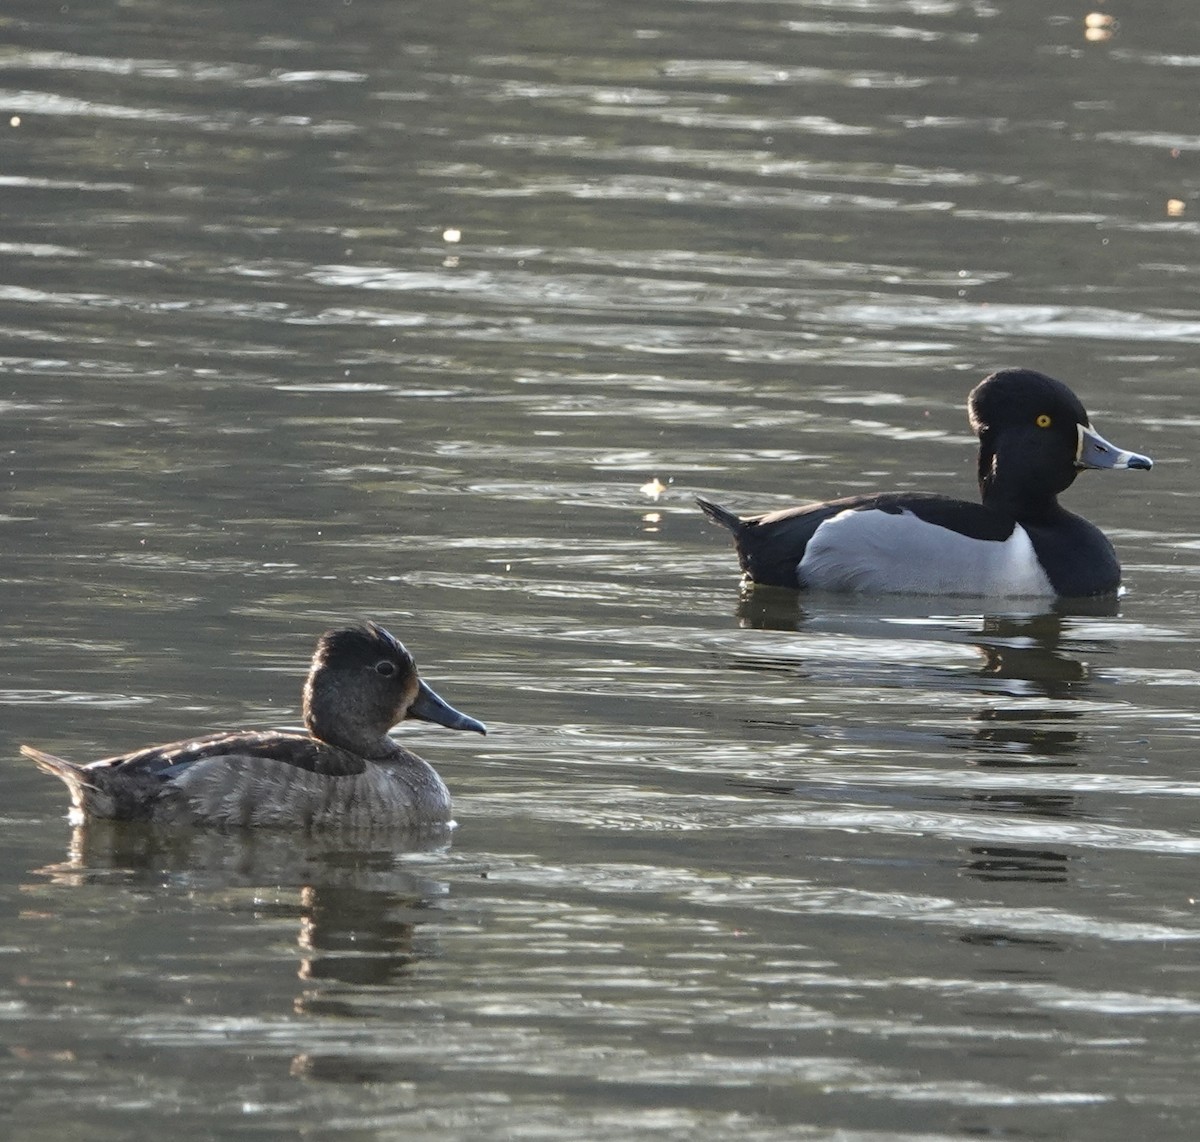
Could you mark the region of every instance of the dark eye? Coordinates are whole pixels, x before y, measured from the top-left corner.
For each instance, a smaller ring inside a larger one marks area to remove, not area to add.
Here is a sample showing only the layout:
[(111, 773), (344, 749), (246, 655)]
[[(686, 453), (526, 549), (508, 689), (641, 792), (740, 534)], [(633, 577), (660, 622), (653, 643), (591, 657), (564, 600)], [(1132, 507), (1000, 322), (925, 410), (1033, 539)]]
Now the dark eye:
[(397, 667), (395, 663), (390, 660), (384, 659), (376, 663), (375, 667), (375, 671), (382, 676), (389, 677), (395, 675), (397, 671)]

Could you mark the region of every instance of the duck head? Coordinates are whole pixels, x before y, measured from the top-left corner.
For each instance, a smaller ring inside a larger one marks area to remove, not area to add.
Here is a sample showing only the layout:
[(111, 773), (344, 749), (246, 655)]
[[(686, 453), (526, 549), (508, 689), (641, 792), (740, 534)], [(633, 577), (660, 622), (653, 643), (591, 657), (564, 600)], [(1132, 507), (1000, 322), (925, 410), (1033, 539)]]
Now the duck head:
[(1017, 519), (1038, 519), (1057, 507), (1057, 495), (1068, 488), (1082, 469), (1095, 468), (1148, 470), (1153, 466), (1150, 458), (1113, 446), (1094, 429), (1083, 405), (1067, 385), (1046, 375), (1028, 369), (1005, 369), (989, 375), (969, 394), (968, 407), (969, 421), (980, 441), (979, 482), (983, 504), (1011, 512)]
[(358, 626), (327, 631), (318, 642), (303, 692), (305, 725), (315, 738), (366, 757), (382, 757), (394, 749), (387, 735), (391, 727), (408, 717), (431, 721), (448, 728), (487, 733), (484, 724), (454, 709), (420, 679), (414, 659), (403, 645), (380, 625), (370, 622)]

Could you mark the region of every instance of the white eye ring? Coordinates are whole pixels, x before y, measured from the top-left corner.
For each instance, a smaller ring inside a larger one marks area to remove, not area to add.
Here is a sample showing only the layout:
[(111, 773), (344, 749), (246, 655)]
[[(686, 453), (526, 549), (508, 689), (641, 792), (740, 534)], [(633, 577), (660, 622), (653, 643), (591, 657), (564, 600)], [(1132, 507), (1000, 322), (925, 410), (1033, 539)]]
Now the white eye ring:
[(389, 677), (395, 675), (397, 671), (397, 667), (395, 663), (390, 660), (385, 659), (377, 662), (374, 668), (376, 672), (382, 676)]

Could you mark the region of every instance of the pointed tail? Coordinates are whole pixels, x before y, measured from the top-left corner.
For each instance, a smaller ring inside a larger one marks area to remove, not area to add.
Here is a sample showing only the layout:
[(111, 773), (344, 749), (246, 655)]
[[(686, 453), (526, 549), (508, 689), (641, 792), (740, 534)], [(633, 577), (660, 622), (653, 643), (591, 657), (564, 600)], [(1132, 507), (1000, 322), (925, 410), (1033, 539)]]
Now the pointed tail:
[(84, 768), (67, 760), (23, 744), (20, 748), (20, 753), (31, 760), (42, 770), (59, 778), (70, 788), (73, 799), (80, 799), (84, 788), (92, 784), (86, 779)]
[(696, 497), (696, 502), (708, 518), (714, 522), (726, 528), (736, 537), (744, 530), (745, 525), (743, 520), (734, 513), (723, 507), (701, 497)]

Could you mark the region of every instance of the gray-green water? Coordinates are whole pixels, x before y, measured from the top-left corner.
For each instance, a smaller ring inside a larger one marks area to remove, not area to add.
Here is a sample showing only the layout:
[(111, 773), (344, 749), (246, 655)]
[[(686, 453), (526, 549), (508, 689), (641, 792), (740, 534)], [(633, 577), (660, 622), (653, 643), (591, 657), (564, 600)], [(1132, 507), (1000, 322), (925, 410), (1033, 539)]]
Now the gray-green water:
[[(1086, 32), (1082, 8), (891, 0), (809, 2), (166, 4), (51, 5), (15, 0), (3, 12), (0, 90), (0, 691), (4, 796), (0, 837), (0, 1123), (12, 1139), (697, 1139), (1191, 1139), (1197, 1114), (1199, 792), (1194, 397), (1197, 342), (1197, 27), (1191, 2), (1111, 10), (1120, 23)], [(691, 505), (697, 491), (749, 511), (878, 487), (973, 492), (974, 454), (962, 402), (980, 375), (1018, 363), (1072, 382), (1103, 433), (1156, 459), (1153, 473), (1085, 474), (1068, 500), (1112, 535), (1126, 567), (1127, 595), (1094, 612), (739, 593), (733, 553)], [(23, 740), (81, 759), (220, 727), (295, 725), (306, 656), (322, 628), (357, 616), (377, 617), (407, 641), (436, 689), (492, 729), (486, 740), (421, 725), (401, 731), (450, 783), (460, 824), (449, 846), (414, 853), (385, 838), (158, 836), (101, 828), (72, 836), (63, 791), (15, 753)]]

